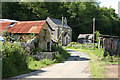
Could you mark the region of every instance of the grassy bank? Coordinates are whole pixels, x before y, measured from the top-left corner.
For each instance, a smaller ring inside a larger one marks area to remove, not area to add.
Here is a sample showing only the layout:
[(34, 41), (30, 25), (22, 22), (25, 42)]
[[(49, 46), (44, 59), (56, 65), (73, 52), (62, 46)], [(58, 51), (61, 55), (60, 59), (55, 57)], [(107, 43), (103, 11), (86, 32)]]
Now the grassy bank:
[(25, 50), (18, 45), (20, 44), (15, 44), (5, 43), (3, 44), (2, 57), (2, 76), (3, 78), (7, 78), (15, 76), (26, 73), (28, 73), (35, 70), (39, 70), (39, 69), (47, 66), (50, 65), (57, 63), (58, 63), (67, 59), (70, 55), (67, 51), (60, 46), (57, 47), (53, 46), (52, 45), (52, 50), (54, 51), (58, 51), (60, 54), (55, 55), (55, 59), (53, 61), (47, 60), (49, 59), (44, 59), (40, 61), (35, 60), (32, 56), (33, 55), (29, 55), (26, 50)]
[[(104, 73), (105, 73), (105, 66), (103, 65), (110, 64), (118, 64), (118, 57), (113, 56), (112, 58), (109, 56), (105, 57), (107, 58), (103, 57), (103, 50), (102, 49), (100, 50), (96, 49), (98, 48), (94, 49), (92, 47), (91, 48), (89, 44), (88, 46), (86, 45), (82, 45), (77, 43), (76, 42), (74, 46), (70, 45), (65, 48), (70, 48), (70, 49), (82, 52), (87, 53), (90, 57), (90, 66), (91, 76), (94, 78), (105, 78), (106, 77)], [(75, 46), (76, 45), (78, 46)]]

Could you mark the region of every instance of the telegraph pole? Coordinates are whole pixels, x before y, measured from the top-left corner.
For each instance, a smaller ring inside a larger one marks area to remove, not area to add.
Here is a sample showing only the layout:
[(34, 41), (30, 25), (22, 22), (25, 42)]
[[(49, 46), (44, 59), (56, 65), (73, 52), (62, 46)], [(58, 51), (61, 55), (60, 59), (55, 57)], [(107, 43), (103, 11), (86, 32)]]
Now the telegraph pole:
[(95, 18), (93, 18), (93, 47), (95, 50), (95, 42), (94, 44), (95, 38), (94, 34), (95, 32)]
[(62, 27), (61, 38), (61, 46), (62, 44), (62, 37), (63, 27), (63, 23), (64, 17), (62, 17)]

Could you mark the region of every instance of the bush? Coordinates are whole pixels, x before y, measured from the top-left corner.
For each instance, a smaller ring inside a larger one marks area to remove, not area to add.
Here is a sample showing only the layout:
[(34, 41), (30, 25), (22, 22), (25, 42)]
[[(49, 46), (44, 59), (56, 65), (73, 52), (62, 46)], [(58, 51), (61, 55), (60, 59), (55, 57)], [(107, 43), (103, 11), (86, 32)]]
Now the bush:
[(94, 36), (95, 34), (95, 42), (99, 43), (97, 42), (99, 42), (99, 38), (98, 38), (100, 35), (99, 31), (95, 31)]
[(2, 57), (3, 55), (2, 62), (3, 78), (10, 77), (14, 75), (16, 75), (20, 73), (24, 73), (25, 71), (29, 71), (28, 66), (26, 60), (27, 62), (27, 58), (24, 49), (23, 51), (23, 47), (22, 49), (18, 44), (4, 43), (3, 46)]
[(58, 63), (64, 61), (69, 57), (70, 57), (70, 53), (69, 55), (68, 51), (64, 50), (66, 49), (63, 49), (61, 45), (58, 45), (57, 47), (54, 45), (52, 45), (52, 51), (58, 51), (59, 53), (60, 54), (55, 54), (55, 60), (54, 58), (53, 62)]

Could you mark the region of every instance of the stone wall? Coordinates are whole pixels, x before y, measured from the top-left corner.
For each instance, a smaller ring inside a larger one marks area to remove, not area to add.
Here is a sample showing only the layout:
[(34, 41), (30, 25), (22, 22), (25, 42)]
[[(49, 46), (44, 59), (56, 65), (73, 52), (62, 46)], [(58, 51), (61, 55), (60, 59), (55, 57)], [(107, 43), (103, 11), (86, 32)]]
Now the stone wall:
[(55, 54), (59, 54), (59, 52), (36, 52), (33, 56), (35, 59), (39, 61), (39, 60), (46, 59), (53, 60), (55, 58)]

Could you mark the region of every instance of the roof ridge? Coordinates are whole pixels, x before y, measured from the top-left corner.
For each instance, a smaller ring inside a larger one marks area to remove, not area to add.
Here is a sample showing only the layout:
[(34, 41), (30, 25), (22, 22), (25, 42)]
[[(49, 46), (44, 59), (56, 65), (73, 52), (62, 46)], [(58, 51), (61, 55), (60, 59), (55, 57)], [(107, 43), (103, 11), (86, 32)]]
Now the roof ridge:
[[(59, 24), (62, 25), (62, 21), (60, 19), (50, 18), (52, 17), (47, 17), (47, 19), (49, 19), (54, 23), (57, 25)], [(68, 25), (65, 21), (64, 21), (63, 20), (64, 24), (64, 27), (68, 28), (72, 28), (69, 26)]]

